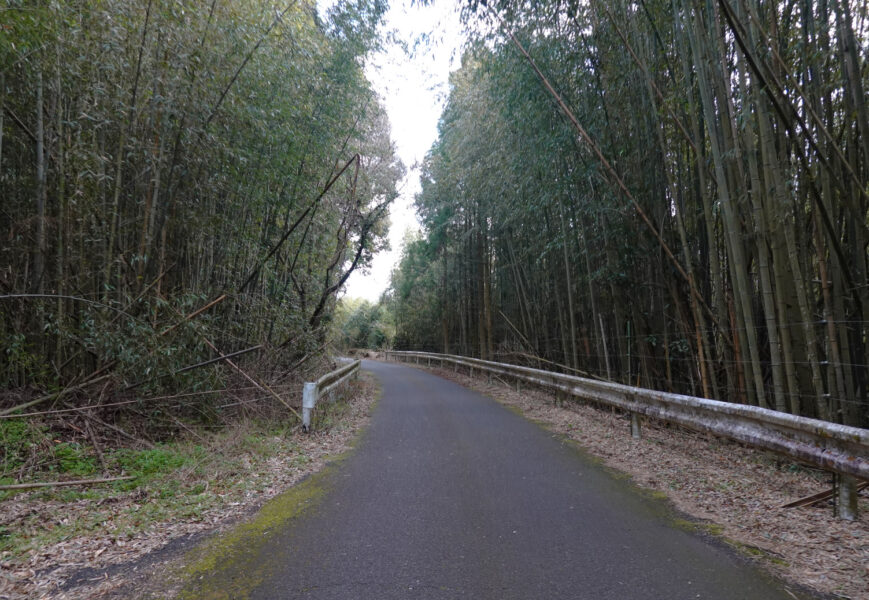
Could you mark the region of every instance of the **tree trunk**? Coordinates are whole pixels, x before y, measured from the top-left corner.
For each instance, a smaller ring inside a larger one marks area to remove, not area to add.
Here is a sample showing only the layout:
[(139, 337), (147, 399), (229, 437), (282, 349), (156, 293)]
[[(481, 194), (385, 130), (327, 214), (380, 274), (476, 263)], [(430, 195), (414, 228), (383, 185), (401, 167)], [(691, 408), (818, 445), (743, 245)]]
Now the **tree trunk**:
[(44, 269), (46, 250), (45, 216), (47, 188), (45, 162), (45, 137), (43, 99), (43, 76), (41, 68), (38, 67), (36, 85), (35, 127), (36, 145), (36, 197), (35, 201), (36, 207), (36, 245), (33, 262), (34, 266), (33, 277), (35, 293), (43, 294), (45, 290), (45, 276)]
[(567, 293), (567, 308), (569, 319), (569, 331), (567, 332), (571, 346), (571, 352), (569, 364), (573, 369), (579, 368), (578, 354), (577, 350), (576, 337), (575, 311), (573, 293), (573, 287), (571, 275), (572, 268), (570, 264), (568, 253), (568, 241), (563, 203), (560, 197), (558, 203), (559, 208), (560, 224), (564, 265), (565, 285)]

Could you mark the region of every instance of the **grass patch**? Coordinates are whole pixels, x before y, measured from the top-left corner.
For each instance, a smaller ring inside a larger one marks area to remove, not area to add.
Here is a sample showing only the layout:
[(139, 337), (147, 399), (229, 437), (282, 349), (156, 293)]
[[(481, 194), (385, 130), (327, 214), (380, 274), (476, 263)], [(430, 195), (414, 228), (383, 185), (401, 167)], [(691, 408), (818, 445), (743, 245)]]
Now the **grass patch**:
[(94, 475), (98, 470), (97, 460), (89, 449), (82, 446), (76, 443), (62, 442), (55, 446), (54, 453), (58, 472), (79, 477), (86, 477)]
[[(0, 499), (17, 504), (39, 506), (36, 510), (21, 509), (19, 518), (0, 519), (0, 549), (4, 561), (21, 559), (31, 552), (70, 537), (95, 535), (108, 536), (115, 540), (129, 539), (158, 522), (172, 520), (198, 520), (210, 509), (244, 496), (245, 492), (258, 489), (259, 481), (248, 476), (274, 456), (285, 455), (295, 464), (306, 464), (309, 459), (285, 433), (283, 429), (267, 423), (247, 422), (192, 442), (185, 440), (158, 445), (149, 449), (120, 449), (103, 452), (106, 471), (112, 474), (134, 475), (135, 479), (85, 487), (63, 487), (4, 492)], [(35, 480), (72, 479), (100, 476), (101, 467), (93, 448), (88, 445), (63, 442), (50, 445), (53, 452), (50, 464), (35, 476)], [(17, 427), (14, 431), (22, 441), (32, 434)], [(14, 477), (0, 477), (0, 483), (16, 483)], [(82, 511), (68, 510), (82, 504)], [(95, 510), (85, 510), (84, 506), (99, 507)], [(21, 441), (20, 447), (31, 442)]]
[(163, 445), (152, 449), (135, 451), (123, 450), (116, 452), (114, 458), (120, 468), (126, 472), (139, 477), (146, 477), (173, 471), (181, 467), (197, 454), (198, 447), (186, 448), (187, 452), (182, 452), (180, 448), (174, 448), (170, 446)]

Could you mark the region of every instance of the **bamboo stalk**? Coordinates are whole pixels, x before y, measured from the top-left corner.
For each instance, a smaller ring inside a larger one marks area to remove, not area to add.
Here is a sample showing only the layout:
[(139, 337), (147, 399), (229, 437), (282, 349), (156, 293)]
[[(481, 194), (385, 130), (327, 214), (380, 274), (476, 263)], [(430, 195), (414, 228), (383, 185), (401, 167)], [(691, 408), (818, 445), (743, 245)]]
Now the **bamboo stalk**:
[(202, 313), (226, 299), (226, 294), (223, 294), (204, 306), (183, 318), (183, 320), (171, 326), (160, 333), (159, 336), (161, 337), (166, 335), (178, 327), (185, 322), (193, 319)]
[(530, 65), (547, 90), (553, 97), (565, 115), (607, 171), (619, 189), (631, 203), (638, 215), (653, 235), (680, 276), (688, 283), (690, 292), (710, 315), (715, 320), (714, 314), (698, 291), (693, 279), (686, 272), (654, 224), (648, 216), (610, 162), (605, 157), (597, 144), (582, 126), (572, 111), (539, 68), (536, 63), (515, 35), (506, 28), (506, 24), (494, 10), (490, 9), (514, 44)]
[(110, 482), (135, 479), (137, 476), (122, 476), (118, 477), (67, 481), (41, 482), (36, 482), (17, 484), (0, 485), (0, 490), (7, 490), (26, 489), (50, 487), (72, 486), (79, 485), (91, 485)]
[(49, 400), (57, 399), (70, 392), (82, 389), (88, 386), (107, 379), (110, 375), (103, 375), (102, 377), (92, 378), (78, 385), (66, 388), (58, 392), (42, 396), (33, 400), (24, 403), (4, 410), (0, 410), (0, 417), (37, 405)]

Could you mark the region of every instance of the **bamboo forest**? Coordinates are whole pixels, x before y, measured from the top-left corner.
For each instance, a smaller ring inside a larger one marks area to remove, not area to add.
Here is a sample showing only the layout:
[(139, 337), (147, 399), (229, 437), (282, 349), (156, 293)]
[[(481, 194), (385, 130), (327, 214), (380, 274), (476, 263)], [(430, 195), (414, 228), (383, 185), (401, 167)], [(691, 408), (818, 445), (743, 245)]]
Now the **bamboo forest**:
[(867, 426), (867, 351), (869, 347), (869, 253), (869, 114), (867, 110), (867, 5), (858, 1), (758, 2), (753, 0), (590, 2), (474, 2), (465, 10), (493, 23), (489, 33), (470, 45), (451, 81), (449, 97), (439, 124), (439, 137), (427, 156), (416, 206), (424, 231), (407, 239), (388, 300), (395, 314), (395, 348), (422, 349), (561, 370), (654, 389), (742, 403), (859, 426)]
[[(248, 384), (281, 414), (298, 414), (298, 400), (280, 392), (347, 347), (425, 350), (509, 362), (860, 426), (867, 425), (869, 369), (869, 145), (867, 3), (850, 0), (760, 2), (756, 0), (472, 1), (460, 8), (469, 36), (449, 86), (435, 141), (420, 164), (421, 188), (413, 201), (420, 227), (408, 230), (388, 288), (375, 304), (342, 297), (347, 280), (388, 246), (389, 215), (407, 168), (397, 154), (383, 102), (366, 75), (366, 59), (385, 45), (383, 0), (342, 1), (323, 11), (310, 2), (148, 0), (77, 2), (11, 0), (0, 12), (0, 191), (0, 375), (3, 415), (98, 407), (104, 428), (139, 417), (139, 432), (128, 439), (169, 439), (191, 423), (226, 422), (220, 391)], [(181, 396), (170, 408), (147, 399)]]
[(869, 573), (869, 0), (3, 0), (0, 4), (0, 600), (195, 598), (535, 598), (775, 600), (866, 597)]
[[(309, 2), (290, 2), (280, 9), (265, 1), (111, 1), (14, 2), (2, 11), (0, 150), (2, 165), (0, 352), (0, 378), (5, 389), (25, 394), (33, 409), (84, 401), (95, 396), (213, 390), (227, 384), (227, 370), (214, 365), (186, 370), (215, 356), (250, 351), (236, 361), (250, 363), (263, 382), (281, 383), (307, 357), (323, 353), (326, 328), (342, 285), (353, 269), (363, 268), (384, 244), (388, 210), (404, 168), (394, 153), (385, 112), (362, 71), (362, 57), (380, 43), (377, 28), (386, 6), (378, 0), (336, 5), (324, 23)], [(204, 413), (213, 399), (199, 396), (180, 410)]]

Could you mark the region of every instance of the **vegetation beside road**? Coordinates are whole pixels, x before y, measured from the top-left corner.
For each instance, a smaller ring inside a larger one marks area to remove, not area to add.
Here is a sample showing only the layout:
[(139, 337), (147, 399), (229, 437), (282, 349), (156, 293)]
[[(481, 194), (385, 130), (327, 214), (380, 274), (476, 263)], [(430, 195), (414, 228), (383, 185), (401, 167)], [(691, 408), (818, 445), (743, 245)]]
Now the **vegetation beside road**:
[[(129, 584), (127, 575), (112, 571), (112, 565), (127, 564), (165, 546), (169, 541), (218, 528), (250, 511), (305, 476), (322, 468), (327, 457), (344, 451), (364, 424), (378, 392), (372, 377), (362, 374), (358, 384), (338, 394), (336, 403), (321, 402), (314, 419), (314, 432), (306, 436), (292, 420), (255, 418), (235, 420), (232, 425), (211, 431), (200, 429), (151, 448), (129, 447), (103, 452), (104, 463), (111, 473), (136, 475), (133, 480), (80, 488), (51, 488), (3, 493), (0, 499), (0, 561), (7, 576), (0, 580), (0, 593), (13, 598), (42, 597), (94, 597)], [(42, 478), (86, 477), (103, 472), (92, 447), (53, 441), (45, 428), (34, 428), (29, 441), (55, 445), (57, 461), (38, 473)], [(95, 582), (77, 580), (85, 569), (91, 580), (110, 570), (114, 575), (93, 588), (78, 588)], [(127, 590), (124, 597), (134, 597), (135, 590)], [(74, 589), (65, 588), (75, 581)]]
[(424, 232), (407, 243), (392, 279), (397, 348), (510, 361), (520, 352), (625, 384), (754, 405), (861, 427), (869, 425), (869, 127), (868, 13), (860, 2), (717, 2), (495, 1), (466, 3), (471, 23), (488, 23), (451, 77), (449, 94), (439, 125), (439, 137), (425, 158), (416, 206)]

